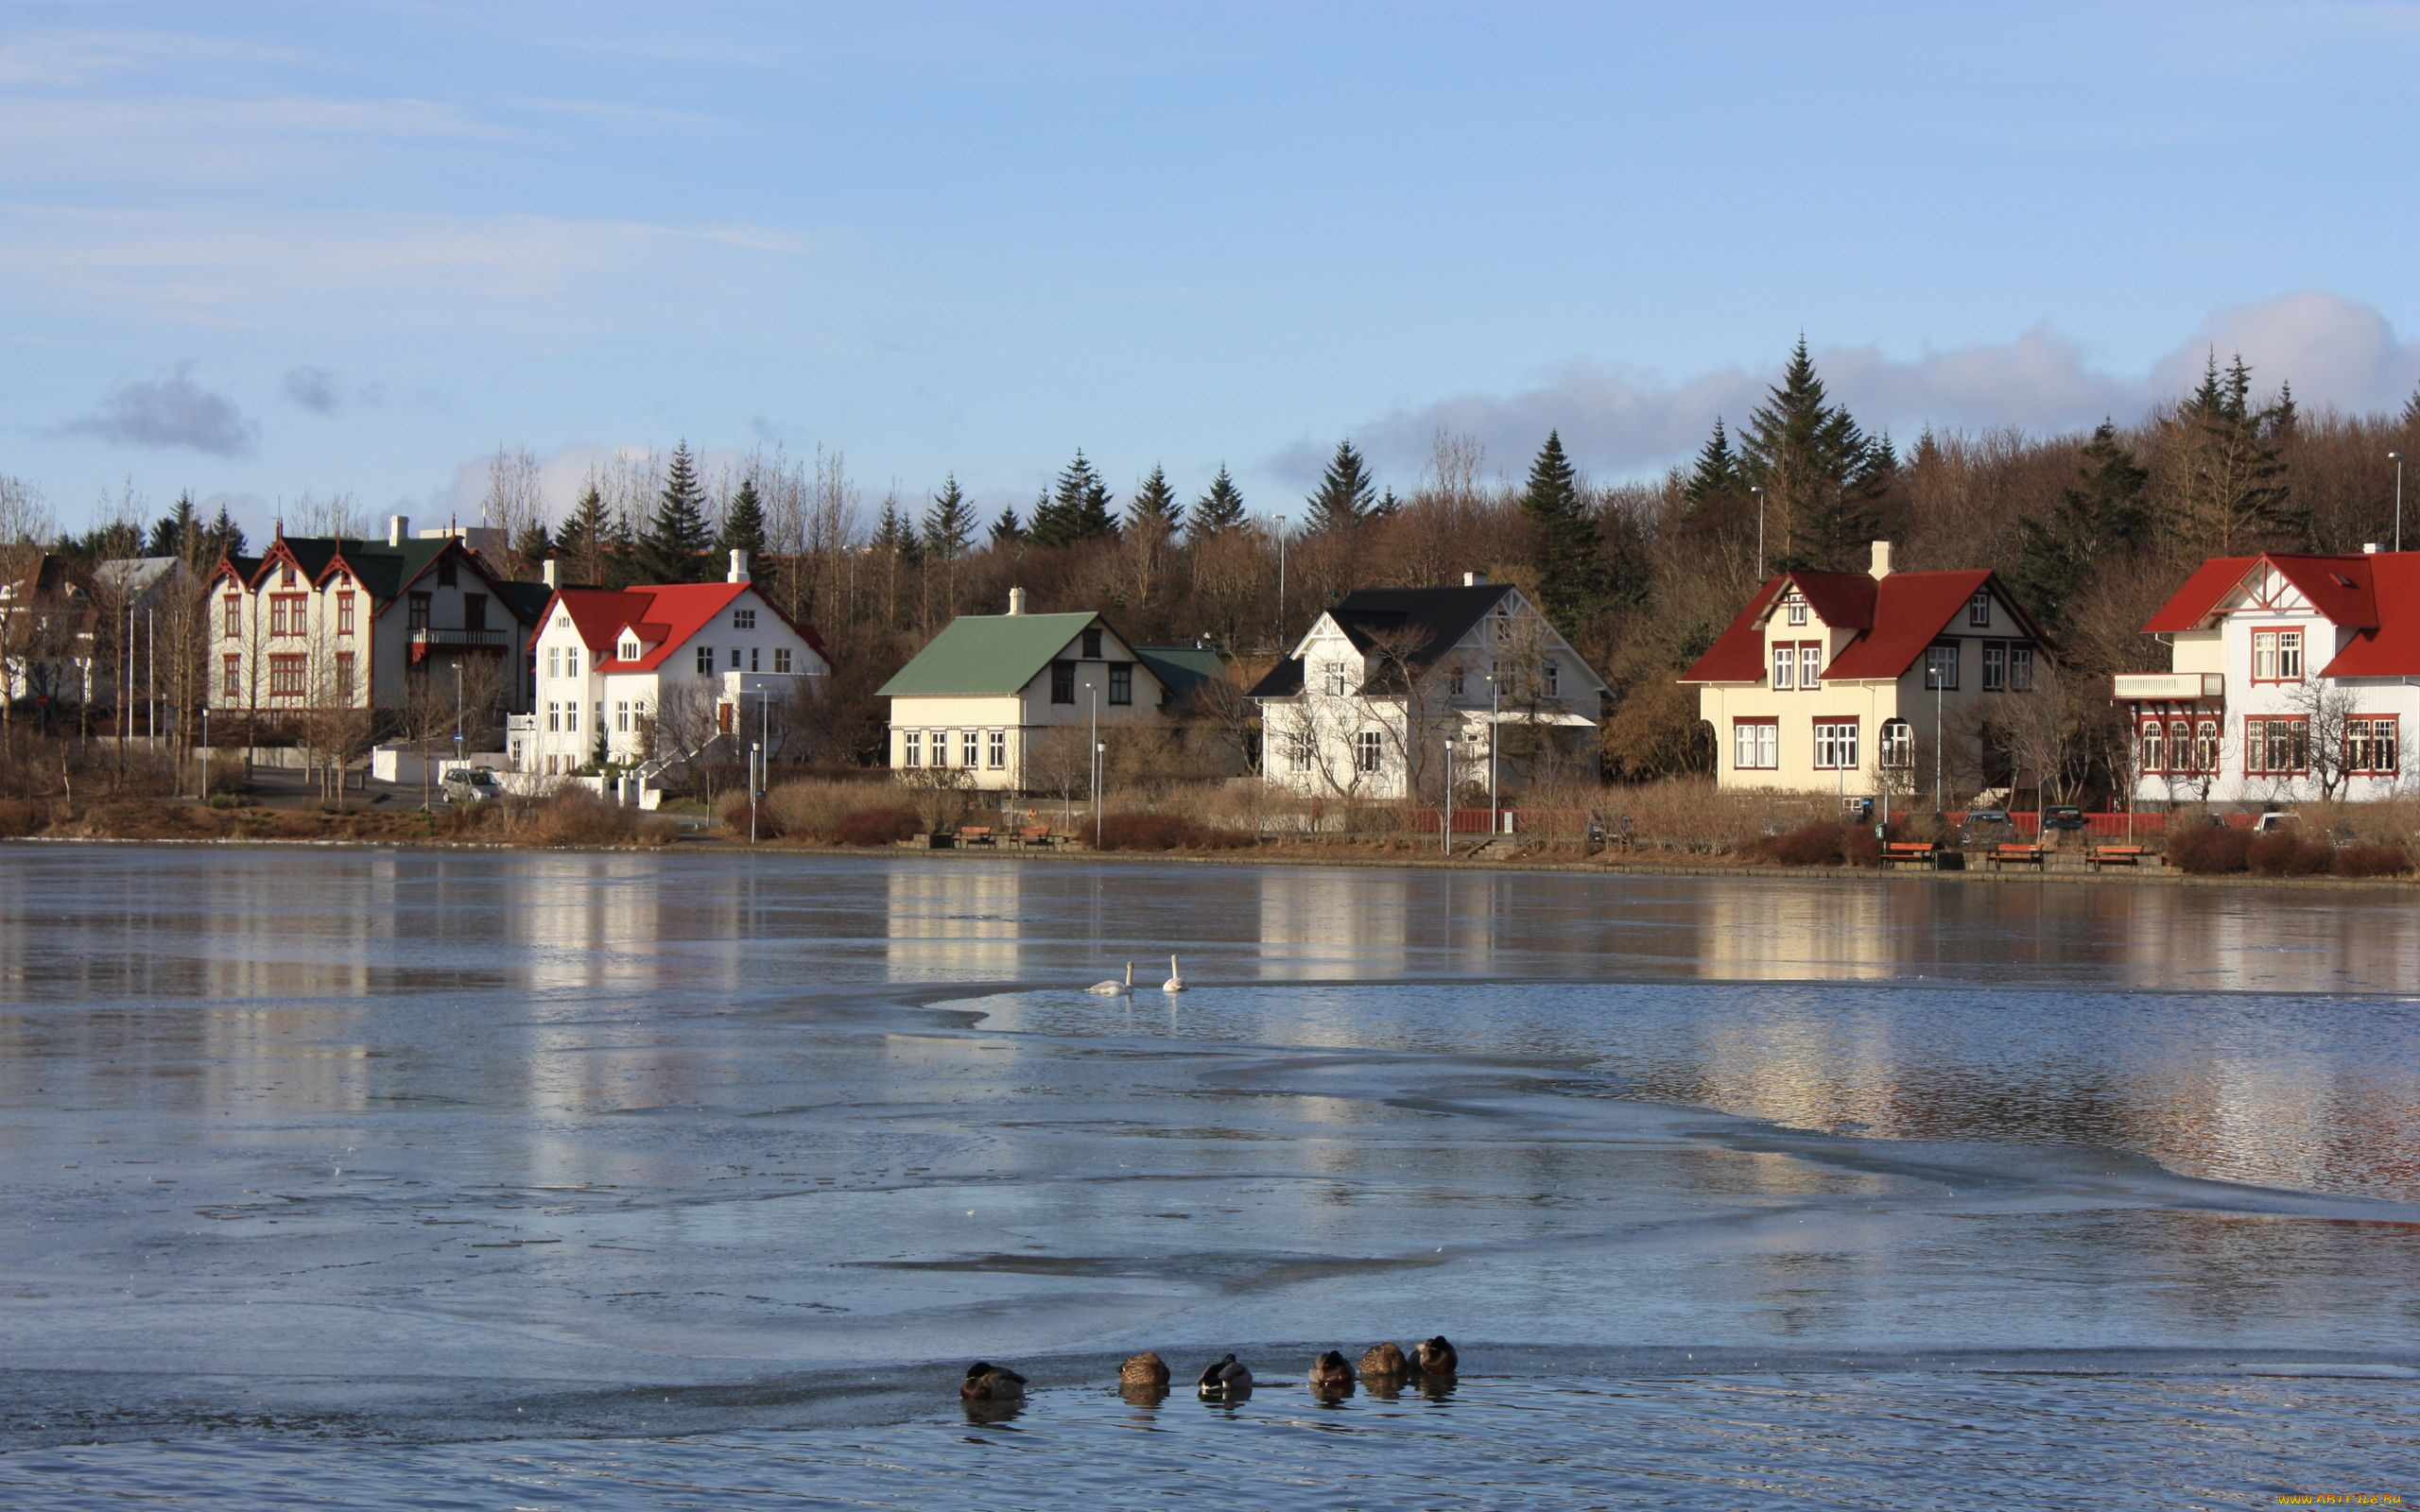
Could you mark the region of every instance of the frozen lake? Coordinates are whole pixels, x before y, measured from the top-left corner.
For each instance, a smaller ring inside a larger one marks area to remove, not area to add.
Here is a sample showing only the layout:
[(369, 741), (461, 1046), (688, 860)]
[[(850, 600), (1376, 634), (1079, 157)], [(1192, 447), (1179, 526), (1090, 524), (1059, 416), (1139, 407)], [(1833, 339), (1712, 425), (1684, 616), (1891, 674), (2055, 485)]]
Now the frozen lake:
[[(1000, 858), (520, 855), (0, 846), (0, 1502), (702, 1505), (752, 1497), (848, 1506), (1174, 1495), (1179, 1473), (1292, 1498), (1324, 1484), (1365, 1504), (1586, 1503), (1990, 1506), (2016, 1495), (2273, 1505), (2278, 1493), (2405, 1490), (2379, 1477), (2420, 1459), (2420, 922), (2407, 892), (1106, 865)], [(1318, 1406), (1297, 1383), (1313, 1351), (1445, 1332), (1463, 1349), (1453, 1393)], [(1236, 1349), (1266, 1382), (1242, 1407), (1130, 1406), (1110, 1388), (1116, 1358), (1148, 1345), (1185, 1372)], [(1018, 1364), (1039, 1389), (1013, 1419), (970, 1425), (949, 1383), (976, 1355)], [(1126, 998), (1080, 992), (1132, 957), (1146, 988)], [(1173, 949), (1191, 990), (1157, 991)]]

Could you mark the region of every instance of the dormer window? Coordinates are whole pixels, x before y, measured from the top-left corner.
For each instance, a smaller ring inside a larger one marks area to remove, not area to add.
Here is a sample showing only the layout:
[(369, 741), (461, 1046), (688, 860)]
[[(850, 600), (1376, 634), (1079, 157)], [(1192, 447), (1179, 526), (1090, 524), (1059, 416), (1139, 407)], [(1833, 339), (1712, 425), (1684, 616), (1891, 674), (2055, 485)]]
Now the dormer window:
[(1805, 626), (1808, 621), (1808, 607), (1804, 595), (1793, 592), (1785, 598), (1786, 623), (1790, 626)]
[(1346, 696), (1349, 673), (1346, 662), (1339, 662), (1328, 664), (1325, 670), (1325, 683), (1327, 696), (1333, 697)]
[(641, 644), (634, 638), (626, 638), (620, 643), (616, 653), (619, 659), (626, 662), (635, 662), (643, 655)]
[(1987, 590), (1975, 593), (1968, 603), (1969, 627), (1988, 627), (1991, 624), (1991, 596)]

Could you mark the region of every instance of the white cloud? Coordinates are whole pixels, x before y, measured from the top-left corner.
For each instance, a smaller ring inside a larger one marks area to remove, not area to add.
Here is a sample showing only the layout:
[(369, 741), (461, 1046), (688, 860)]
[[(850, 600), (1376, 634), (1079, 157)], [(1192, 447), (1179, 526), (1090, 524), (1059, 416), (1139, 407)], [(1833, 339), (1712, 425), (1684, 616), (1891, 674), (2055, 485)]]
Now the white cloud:
[(187, 375), (192, 362), (179, 362), (166, 379), (128, 383), (104, 398), (95, 412), (60, 426), (61, 433), (93, 435), (115, 443), (156, 448), (187, 448), (221, 457), (249, 456), (255, 449), (255, 429), (230, 400), (194, 385)]
[[(2222, 364), (2240, 352), (2263, 393), (2290, 381), (2300, 404), (2360, 411), (2399, 407), (2420, 378), (2420, 342), (2401, 337), (2377, 307), (2338, 295), (2310, 290), (2217, 312), (2190, 335), (2139, 371), (2117, 371), (2095, 362), (2082, 343), (2044, 326), (2007, 342), (1967, 344), (1897, 358), (1869, 346), (1812, 346), (1817, 368), (1835, 400), (1846, 404), (1864, 424), (1906, 440), (1927, 425), (1945, 430), (2014, 425), (2037, 432), (2086, 427), (2110, 415), (2128, 421), (2181, 396), (2199, 381), (2212, 351)], [(1356, 442), (1394, 478), (1407, 481), (1425, 463), (1439, 430), (1477, 437), (1496, 469), (1523, 468), (1549, 429), (1557, 429), (1575, 458), (1604, 476), (1638, 475), (1683, 460), (1703, 441), (1719, 415), (1736, 431), (1777, 377), (1787, 346), (1778, 342), (1771, 369), (1718, 368), (1677, 379), (1580, 360), (1514, 393), (1465, 393), (1383, 415), (1353, 430)], [(1295, 481), (1315, 479), (1333, 449), (1334, 438), (1305, 438), (1270, 457), (1269, 470)]]

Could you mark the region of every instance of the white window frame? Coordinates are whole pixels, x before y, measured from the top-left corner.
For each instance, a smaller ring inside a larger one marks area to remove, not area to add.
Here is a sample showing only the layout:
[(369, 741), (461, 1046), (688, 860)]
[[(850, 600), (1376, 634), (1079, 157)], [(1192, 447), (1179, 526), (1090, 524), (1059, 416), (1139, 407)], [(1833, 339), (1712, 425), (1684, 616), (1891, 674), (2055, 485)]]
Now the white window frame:
[(1795, 644), (1784, 643), (1772, 647), (1770, 676), (1772, 692), (1793, 691), (1797, 657)]
[(1378, 730), (1361, 730), (1355, 735), (1354, 751), (1356, 771), (1368, 775), (1375, 775), (1383, 770), (1384, 752), (1383, 736)]
[(2012, 644), (2008, 648), (2008, 663), (2007, 681), (2009, 691), (2022, 693), (2033, 691), (2035, 654), (2033, 645)]
[(921, 729), (902, 729), (901, 733), (901, 767), (906, 768), (914, 768), (922, 765)]
[(2008, 649), (2004, 642), (1986, 642), (1982, 644), (1981, 660), (1981, 691), (1988, 693), (2006, 691)]
[(1925, 649), (1924, 691), (1959, 691), (1960, 663), (1962, 660), (1959, 643), (1933, 643)]
[(1822, 645), (1817, 643), (1802, 643), (1798, 649), (1798, 686), (1801, 691), (1814, 691), (1821, 686)]
[(1991, 611), (1992, 596), (1987, 589), (1976, 593), (1970, 599), (1968, 605), (1968, 624), (1970, 627), (1988, 628), (1992, 623)]
[(1881, 765), (1888, 769), (1902, 770), (1911, 768), (1913, 760), (1912, 729), (1909, 721), (1901, 719), (1884, 721), (1880, 733)]
[(1005, 769), (1007, 763), (1007, 733), (1005, 730), (993, 730), (988, 732), (988, 766), (994, 770)]
[(1560, 676), (1559, 662), (1551, 657), (1543, 662), (1543, 670), (1546, 694), (1550, 696), (1560, 696)]
[(1770, 719), (1740, 719), (1735, 721), (1735, 770), (1777, 770), (1778, 724)]
[(1803, 594), (1793, 592), (1785, 598), (1786, 623), (1793, 627), (1808, 624), (1808, 605)]
[(1818, 719), (1813, 722), (1815, 767), (1820, 770), (1855, 771), (1859, 765), (1860, 725), (1857, 720)]
[(982, 731), (970, 728), (961, 731), (961, 765), (970, 770), (978, 768), (981, 764)]
[(1332, 662), (1324, 669), (1324, 684), (1326, 696), (1332, 697), (1342, 697), (1348, 695), (1349, 669), (1344, 662)]
[(551, 679), (561, 679), (561, 647), (550, 645), (547, 652), (547, 677)]
[(755, 628), (755, 611), (752, 609), (735, 609), (733, 612), (733, 628), (743, 630)]
[(774, 665), (773, 670), (776, 675), (786, 675), (792, 672), (791, 661), (792, 653), (788, 647), (775, 647), (774, 652)]
[(710, 645), (701, 644), (696, 647), (696, 671), (702, 676), (714, 676), (714, 651)]

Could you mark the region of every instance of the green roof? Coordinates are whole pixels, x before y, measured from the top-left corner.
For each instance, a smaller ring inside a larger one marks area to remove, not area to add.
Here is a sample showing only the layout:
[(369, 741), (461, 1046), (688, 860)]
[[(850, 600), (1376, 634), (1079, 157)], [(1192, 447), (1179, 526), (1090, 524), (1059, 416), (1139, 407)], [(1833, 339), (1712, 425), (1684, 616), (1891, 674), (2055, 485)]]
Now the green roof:
[(1178, 704), (1192, 696), (1205, 682), (1227, 676), (1225, 660), (1217, 649), (1190, 645), (1183, 646), (1136, 645), (1134, 655), (1151, 670)]
[(959, 616), (876, 692), (884, 697), (1012, 695), (1020, 691), (1084, 629), (1099, 618), (1093, 612), (971, 616)]

